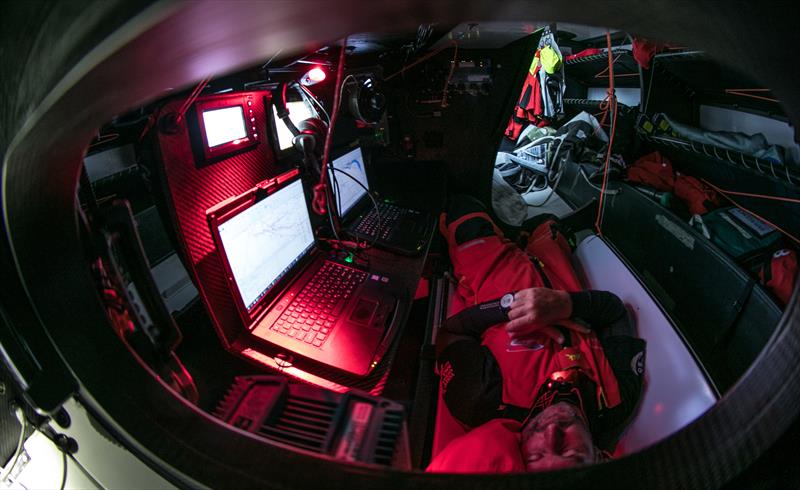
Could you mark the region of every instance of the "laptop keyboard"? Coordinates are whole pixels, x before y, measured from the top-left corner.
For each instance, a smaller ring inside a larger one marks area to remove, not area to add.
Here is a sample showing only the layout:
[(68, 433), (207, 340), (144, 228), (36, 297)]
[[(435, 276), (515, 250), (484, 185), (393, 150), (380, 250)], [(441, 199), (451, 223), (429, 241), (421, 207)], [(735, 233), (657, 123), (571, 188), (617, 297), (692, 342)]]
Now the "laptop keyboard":
[[(404, 216), (407, 210), (389, 203), (383, 202), (378, 202), (378, 208), (380, 215), (380, 235), (378, 239), (387, 240), (389, 236), (399, 220)], [(378, 216), (373, 206), (367, 215), (362, 218), (355, 231), (362, 235), (374, 238), (378, 231)]]
[(366, 279), (367, 273), (331, 262), (326, 262), (271, 327), (271, 330), (314, 346), (321, 347), (330, 334), (341, 311), (357, 286)]

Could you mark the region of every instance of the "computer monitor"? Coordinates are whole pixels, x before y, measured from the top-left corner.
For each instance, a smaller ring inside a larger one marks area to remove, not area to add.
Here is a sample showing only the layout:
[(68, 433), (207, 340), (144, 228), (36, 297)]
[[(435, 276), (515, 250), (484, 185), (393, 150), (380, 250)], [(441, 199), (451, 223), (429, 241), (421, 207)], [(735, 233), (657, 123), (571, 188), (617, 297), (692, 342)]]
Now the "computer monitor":
[(244, 111), (243, 106), (237, 105), (216, 109), (206, 110), (202, 112), (203, 125), (205, 129), (206, 141), (208, 147), (213, 148), (224, 144), (233, 143), (246, 139), (248, 135), (246, 129)]
[(367, 194), (369, 187), (361, 147), (356, 148), (333, 160), (332, 165), (335, 170), (329, 170), (329, 179), (339, 213), (341, 217), (345, 217), (355, 204)]
[(307, 255), (314, 245), (314, 237), (301, 180), (298, 179), (248, 206), (240, 206), (232, 213), (216, 222), (216, 232), (222, 245), (220, 251), (229, 269), (245, 309), (249, 314), (280, 280), (302, 259)]
[(194, 110), (190, 112), (189, 125), (192, 148), (198, 163), (203, 164), (219, 161), (232, 155), (248, 150), (259, 142), (259, 135), (257, 130), (256, 119), (253, 105), (256, 99), (251, 93), (237, 95), (214, 96), (197, 101), (194, 106)]

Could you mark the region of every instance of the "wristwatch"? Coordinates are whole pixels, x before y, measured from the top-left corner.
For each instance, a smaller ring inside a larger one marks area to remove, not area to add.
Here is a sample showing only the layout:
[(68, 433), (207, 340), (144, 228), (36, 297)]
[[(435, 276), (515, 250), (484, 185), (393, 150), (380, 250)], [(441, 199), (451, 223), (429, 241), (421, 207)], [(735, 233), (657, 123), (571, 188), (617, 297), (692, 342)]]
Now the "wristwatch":
[(514, 293), (507, 293), (500, 298), (500, 308), (503, 313), (507, 316), (507, 315), (514, 300)]

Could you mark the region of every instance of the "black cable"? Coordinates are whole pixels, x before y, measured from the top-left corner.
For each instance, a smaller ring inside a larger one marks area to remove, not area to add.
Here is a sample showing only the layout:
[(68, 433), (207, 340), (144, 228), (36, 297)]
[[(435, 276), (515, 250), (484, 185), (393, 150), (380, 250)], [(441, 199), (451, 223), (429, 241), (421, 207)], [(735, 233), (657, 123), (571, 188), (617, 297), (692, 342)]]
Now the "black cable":
[(60, 490), (64, 490), (67, 478), (67, 453), (63, 451), (62, 452), (63, 461), (62, 468), (62, 481), (60, 486)]
[(340, 172), (350, 178), (362, 188), (364, 189), (371, 200), (373, 204), (376, 215), (377, 221), (377, 226), (376, 231), (370, 244), (369, 243), (369, 248), (373, 247), (375, 244), (379, 235), (382, 230), (382, 222), (378, 204), (376, 200), (367, 187), (357, 179), (349, 173), (331, 166), (330, 168), (336, 172)]
[(64, 453), (67, 457), (73, 461), (73, 462), (78, 468), (90, 481), (94, 485), (101, 490), (106, 488), (91, 475), (77, 460), (73, 455), (65, 451)]
[[(77, 451), (77, 444), (74, 439), (63, 434), (58, 434), (49, 426), (45, 425), (46, 430), (41, 427), (36, 427), (34, 424), (34, 429), (48, 439), (59, 451), (63, 453), (64, 457), (71, 459), (76, 466), (93, 485), (99, 489), (104, 489), (105, 487), (93, 477), (73, 455), (70, 451)], [(73, 443), (73, 449), (68, 449), (69, 443)], [(61, 444), (57, 439), (62, 439)], [(48, 430), (53, 433), (48, 433)]]

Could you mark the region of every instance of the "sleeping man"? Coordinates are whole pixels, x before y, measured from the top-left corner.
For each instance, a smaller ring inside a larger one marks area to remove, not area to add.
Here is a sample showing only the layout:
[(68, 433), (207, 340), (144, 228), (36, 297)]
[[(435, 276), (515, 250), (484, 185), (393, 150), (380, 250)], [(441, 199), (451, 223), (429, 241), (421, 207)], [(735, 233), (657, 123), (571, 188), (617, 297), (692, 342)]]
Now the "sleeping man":
[(472, 431), (454, 440), (434, 458), (427, 470), (439, 472), (503, 472), (552, 470), (600, 461), (608, 455), (632, 414), (641, 394), (644, 369), (645, 342), (637, 338), (625, 306), (614, 294), (603, 291), (583, 291), (572, 267), (568, 243), (553, 220), (541, 221), (528, 235), (523, 248), (504, 238), (477, 200), (458, 195), (440, 221), (441, 231), (446, 237), (457, 283), (457, 293), (467, 307), (447, 320), (437, 339), (437, 364), (443, 398), (451, 414)]

